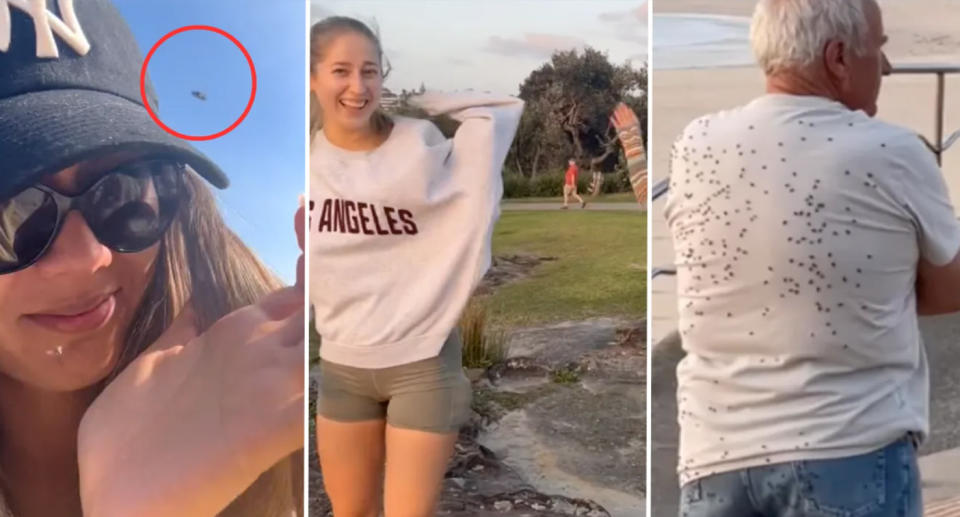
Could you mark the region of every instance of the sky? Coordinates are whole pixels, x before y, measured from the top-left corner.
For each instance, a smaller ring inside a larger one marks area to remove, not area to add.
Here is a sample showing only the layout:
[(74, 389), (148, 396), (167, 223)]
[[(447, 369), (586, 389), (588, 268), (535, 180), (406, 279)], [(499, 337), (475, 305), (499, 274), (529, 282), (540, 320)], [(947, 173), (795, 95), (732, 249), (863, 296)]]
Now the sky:
[(529, 73), (548, 61), (554, 51), (589, 46), (606, 52), (613, 63), (620, 64), (629, 59), (638, 67), (647, 61), (647, 3), (643, 0), (482, 0), (311, 0), (311, 20), (315, 21), (332, 14), (351, 16), (377, 26), (392, 70), (385, 83), (386, 87), (394, 91), (418, 89), (422, 81), (427, 88), (447, 91), (470, 88), (502, 94), (517, 94), (519, 86)]
[[(306, 8), (304, 0), (165, 0), (156, 3), (139, 0), (114, 0), (117, 7), (128, 21), (144, 56), (157, 41), (172, 30), (189, 25), (213, 25), (233, 35), (250, 53), (257, 73), (257, 91), (254, 105), (245, 120), (231, 133), (211, 141), (192, 143), (220, 166), (230, 178), (232, 184), (225, 191), (214, 190), (227, 223), (269, 268), (290, 284), (294, 281), (296, 261), (299, 254), (292, 225), (299, 195), (305, 191), (306, 63)], [(190, 135), (211, 134), (226, 128), (241, 115), (251, 93), (250, 69), (240, 50), (226, 38), (211, 32), (190, 31), (174, 36), (157, 49), (147, 68), (159, 96), (159, 118), (172, 129)], [(192, 90), (204, 91), (208, 99), (202, 102), (191, 95)]]

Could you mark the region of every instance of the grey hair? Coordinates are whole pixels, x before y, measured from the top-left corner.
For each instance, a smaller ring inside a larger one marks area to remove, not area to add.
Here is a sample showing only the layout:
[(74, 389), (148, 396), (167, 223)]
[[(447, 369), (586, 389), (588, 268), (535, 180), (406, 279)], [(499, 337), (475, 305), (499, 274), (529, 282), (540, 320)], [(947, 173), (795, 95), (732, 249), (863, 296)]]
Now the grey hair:
[(756, 6), (751, 23), (750, 34), (751, 45), (757, 62), (767, 75), (786, 69), (802, 68), (815, 63), (830, 40), (841, 40), (855, 55), (862, 56), (867, 52), (869, 26), (866, 14), (866, 3), (874, 0), (760, 0)]

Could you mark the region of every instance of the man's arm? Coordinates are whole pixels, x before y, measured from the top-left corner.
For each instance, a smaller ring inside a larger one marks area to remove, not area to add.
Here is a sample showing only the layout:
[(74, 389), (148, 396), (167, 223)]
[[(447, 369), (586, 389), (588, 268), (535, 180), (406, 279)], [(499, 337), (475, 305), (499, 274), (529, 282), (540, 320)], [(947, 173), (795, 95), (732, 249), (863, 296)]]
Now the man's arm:
[(960, 311), (960, 229), (943, 175), (932, 155), (913, 135), (903, 138), (901, 145), (887, 143), (887, 150), (899, 159), (903, 171), (894, 177), (901, 182), (895, 186), (895, 194), (900, 200), (908, 218), (912, 220), (917, 233), (919, 257), (915, 284), (917, 309), (919, 315), (933, 315)]
[(918, 265), (916, 286), (917, 308), (918, 315), (929, 316), (960, 311), (960, 252), (952, 261), (942, 266), (937, 266), (922, 258)]
[(639, 121), (635, 113), (622, 102), (617, 105), (611, 118), (612, 123), (616, 129), (627, 159), (628, 172), (632, 186), (638, 202), (642, 205), (646, 205), (647, 197), (647, 178), (646, 155), (642, 140)]

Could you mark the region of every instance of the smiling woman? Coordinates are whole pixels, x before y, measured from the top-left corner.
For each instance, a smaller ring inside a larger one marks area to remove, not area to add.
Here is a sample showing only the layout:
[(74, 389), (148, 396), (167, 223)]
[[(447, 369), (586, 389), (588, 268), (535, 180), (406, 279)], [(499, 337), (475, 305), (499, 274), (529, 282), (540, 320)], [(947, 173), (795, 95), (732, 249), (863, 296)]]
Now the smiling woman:
[[(0, 5), (1, 15), (10, 10), (10, 45), (0, 51), (0, 299), (0, 516), (162, 517), (174, 515), (240, 517), (301, 515), (303, 400), (303, 281), (285, 288), (224, 223), (208, 183), (223, 189), (229, 182), (217, 164), (186, 143), (167, 134), (150, 119), (140, 94), (141, 55), (126, 23), (109, 0), (59, 1), (55, 8), (39, 14), (13, 3)], [(49, 41), (34, 16), (56, 19)], [(147, 78), (145, 99), (155, 111), (158, 101)]]
[[(322, 339), (316, 439), (325, 485), (336, 515), (378, 515), (382, 507), (387, 515), (433, 515), (448, 462), (461, 425), (470, 418), (471, 387), (461, 368), (461, 339), (456, 324), (472, 292), (489, 266), (492, 231), (502, 190), (500, 171), (518, 124), (524, 102), (509, 96), (427, 93), (414, 100), (429, 116), (447, 114), (460, 124), (450, 141), (429, 121), (383, 114), (380, 110), (384, 75), (382, 46), (373, 31), (355, 19), (332, 16), (315, 24), (311, 32), (310, 83), (314, 105), (310, 185), (310, 254), (314, 261), (310, 273), (310, 294), (316, 317), (316, 328)], [(360, 272), (356, 268), (361, 261), (382, 266)]]
[[(358, 142), (342, 142), (345, 149), (366, 147), (368, 139), (383, 139), (392, 127), (393, 121), (380, 110), (380, 98), (382, 94), (382, 84), (389, 72), (384, 69), (384, 56), (379, 38), (363, 23), (347, 17), (331, 17), (313, 25), (311, 32), (311, 94), (310, 99), (311, 135), (323, 128), (323, 113), (337, 114), (339, 123), (327, 128), (327, 133), (334, 133), (334, 139), (361, 138)], [(328, 80), (320, 81), (318, 67), (321, 51), (342, 56), (335, 62), (325, 63), (330, 68), (322, 73)], [(350, 89), (350, 79), (360, 77), (361, 85)], [(371, 131), (362, 131), (368, 124)]]

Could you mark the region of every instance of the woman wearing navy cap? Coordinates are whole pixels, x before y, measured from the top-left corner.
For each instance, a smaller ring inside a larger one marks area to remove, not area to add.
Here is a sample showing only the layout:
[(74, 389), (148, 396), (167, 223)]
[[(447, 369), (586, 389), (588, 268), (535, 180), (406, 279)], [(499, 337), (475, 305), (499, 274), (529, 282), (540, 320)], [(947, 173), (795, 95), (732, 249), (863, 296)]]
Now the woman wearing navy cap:
[[(302, 264), (296, 286), (283, 288), (223, 221), (205, 179), (221, 188), (228, 182), (218, 167), (186, 143), (167, 134), (151, 120), (141, 101), (139, 75), (142, 58), (125, 22), (107, 0), (59, 0), (44, 12), (0, 1), (0, 516), (166, 517), (171, 516), (289, 516), (302, 514), (303, 375), (303, 311)], [(156, 110), (156, 100), (148, 81), (147, 98)]]

